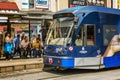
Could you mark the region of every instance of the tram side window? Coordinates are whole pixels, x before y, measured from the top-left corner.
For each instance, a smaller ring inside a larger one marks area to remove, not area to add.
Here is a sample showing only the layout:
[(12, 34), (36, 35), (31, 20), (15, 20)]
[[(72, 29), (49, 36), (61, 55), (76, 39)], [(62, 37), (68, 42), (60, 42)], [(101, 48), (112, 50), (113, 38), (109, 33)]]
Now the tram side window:
[(86, 41), (87, 45), (88, 46), (94, 46), (95, 44), (95, 39), (94, 41), (95, 37), (95, 26), (93, 25), (87, 25), (87, 33), (86, 38), (87, 36), (87, 43)]
[(103, 25), (103, 29), (104, 33), (103, 35), (104, 45), (108, 45), (114, 36), (115, 35), (117, 34), (117, 26), (113, 25)]
[(95, 37), (95, 26), (93, 25), (85, 25), (81, 27), (81, 29), (78, 34), (76, 38), (75, 44), (77, 45), (75, 46), (94, 46), (95, 44), (95, 39), (94, 41)]

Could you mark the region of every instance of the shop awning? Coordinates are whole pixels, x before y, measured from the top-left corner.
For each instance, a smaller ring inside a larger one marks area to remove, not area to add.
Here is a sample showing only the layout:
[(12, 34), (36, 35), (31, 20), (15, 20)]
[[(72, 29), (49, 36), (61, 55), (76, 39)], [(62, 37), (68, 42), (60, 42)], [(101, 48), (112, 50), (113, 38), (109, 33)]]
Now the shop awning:
[(24, 16), (21, 18), (26, 19), (33, 19), (37, 20), (42, 19), (53, 19), (53, 17), (51, 16), (37, 16), (39, 17), (35, 16)]
[(19, 11), (19, 9), (16, 3), (14, 2), (0, 2), (0, 10), (12, 10)]

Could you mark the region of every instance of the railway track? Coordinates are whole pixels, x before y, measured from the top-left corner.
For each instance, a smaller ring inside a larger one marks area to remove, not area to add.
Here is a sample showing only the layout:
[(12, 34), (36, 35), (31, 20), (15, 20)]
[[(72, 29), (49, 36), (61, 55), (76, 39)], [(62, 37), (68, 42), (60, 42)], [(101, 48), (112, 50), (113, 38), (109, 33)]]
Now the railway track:
[[(16, 73), (14, 72), (15, 75), (12, 75), (14, 73), (8, 73), (8, 74), (12, 74), (8, 76), (5, 76), (6, 75), (5, 73), (3, 78), (2, 76), (0, 79), (1, 80), (75, 80), (73, 79), (80, 80), (101, 80), (96, 78), (98, 78), (106, 76), (107, 78), (106, 80), (110, 80), (112, 79), (109, 79), (110, 76), (109, 75), (111, 75), (112, 78), (117, 78), (112, 80), (116, 80), (119, 80), (120, 78), (118, 75), (119, 75), (120, 71), (120, 69), (118, 68), (114, 68), (116, 69), (100, 70), (101, 71), (97, 70), (65, 70), (63, 71), (59, 70), (53, 71), (55, 70), (50, 70), (50, 69), (46, 71), (42, 71), (35, 69), (37, 70), (31, 71), (25, 71), (27, 72), (26, 74), (24, 73), (23, 75), (22, 71), (21, 74), (17, 74), (20, 73), (20, 72), (16, 72)], [(107, 74), (108, 74), (108, 75), (104, 75)], [(78, 78), (80, 79), (75, 79)], [(115, 77), (116, 76), (118, 77)], [(95, 78), (97, 79), (94, 79)]]

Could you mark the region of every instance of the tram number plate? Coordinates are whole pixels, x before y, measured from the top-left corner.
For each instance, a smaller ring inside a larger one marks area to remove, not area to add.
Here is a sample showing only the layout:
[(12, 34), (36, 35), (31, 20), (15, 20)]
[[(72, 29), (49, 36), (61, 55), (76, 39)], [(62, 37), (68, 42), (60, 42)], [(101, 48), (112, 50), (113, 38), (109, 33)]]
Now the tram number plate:
[(51, 58), (49, 58), (49, 63), (52, 64), (53, 63), (53, 59)]

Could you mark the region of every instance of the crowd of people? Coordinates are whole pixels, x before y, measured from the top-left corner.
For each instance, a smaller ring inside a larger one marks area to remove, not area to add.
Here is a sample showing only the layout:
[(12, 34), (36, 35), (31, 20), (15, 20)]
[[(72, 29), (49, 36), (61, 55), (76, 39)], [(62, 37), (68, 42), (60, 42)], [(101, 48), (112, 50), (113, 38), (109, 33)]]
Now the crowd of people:
[(36, 57), (41, 57), (42, 55), (43, 44), (41, 39), (40, 36), (41, 35), (33, 35), (31, 39), (29, 39), (27, 35), (26, 37), (24, 31), (20, 37), (20, 34), (16, 34), (18, 35), (13, 38), (11, 37), (10, 33), (7, 33), (5, 37), (4, 44), (4, 51), (6, 59), (9, 60), (15, 57), (15, 56), (19, 56), (21, 58)]

